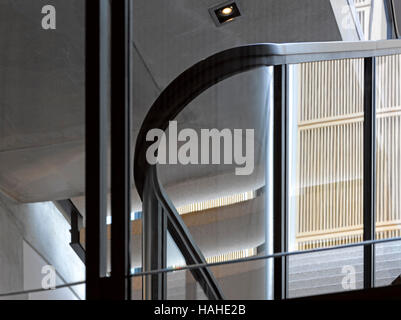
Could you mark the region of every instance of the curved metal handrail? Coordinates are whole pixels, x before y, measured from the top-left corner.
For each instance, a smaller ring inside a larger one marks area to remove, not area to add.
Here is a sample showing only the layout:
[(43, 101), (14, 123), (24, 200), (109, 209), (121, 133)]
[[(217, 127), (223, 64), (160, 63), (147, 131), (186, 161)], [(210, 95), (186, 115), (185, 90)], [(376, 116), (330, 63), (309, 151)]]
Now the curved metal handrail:
[[(166, 130), (169, 124), (187, 105), (204, 91), (223, 80), (243, 72), (260, 67), (339, 59), (360, 58), (396, 54), (401, 54), (401, 40), (385, 40), (383, 41), (334, 42), (281, 44), (258, 44), (239, 47), (220, 52), (196, 64), (177, 77), (161, 94), (152, 106), (144, 120), (137, 139), (134, 162), (134, 176), (137, 190), (142, 200), (144, 196), (144, 189), (146, 176), (151, 174), (152, 189), (156, 195), (159, 204), (163, 207), (169, 218), (168, 228), (181, 250), (184, 250), (184, 256), (188, 264), (198, 263), (205, 260), (202, 254), (192, 239), (188, 230), (158, 181), (156, 166), (151, 166), (146, 160), (146, 151), (153, 142), (145, 140), (149, 130), (154, 129)], [(210, 298), (219, 299), (223, 297), (216, 281), (207, 267), (195, 271), (194, 276), (200, 282), (206, 293)]]
[[(146, 192), (153, 191), (157, 199), (167, 216), (167, 227), (188, 265), (195, 264), (205, 264), (206, 260), (194, 241), (180, 216), (164, 191), (158, 179), (156, 165), (150, 165), (146, 160), (146, 150), (150, 145), (146, 140), (147, 131), (154, 128), (165, 130), (171, 120), (175, 118), (182, 109), (199, 94), (216, 83), (234, 74), (263, 65), (267, 62), (265, 54), (266, 46), (257, 46), (244, 47), (221, 53), (199, 63), (178, 77), (159, 97), (151, 108), (142, 125), (138, 138), (135, 153), (134, 168), (142, 168), (138, 170), (134, 170), (136, 186), (141, 199), (144, 200), (145, 182), (151, 189)], [(214, 300), (220, 300), (224, 298), (222, 291), (209, 268), (192, 269), (191, 271), (194, 277), (200, 284), (208, 298)], [(254, 59), (249, 60), (249, 56), (254, 56)], [(251, 63), (243, 63), (247, 61)]]
[[(206, 260), (198, 246), (197, 246), (185, 224), (174, 206), (168, 197), (158, 178), (156, 165), (152, 165), (147, 173), (148, 184), (156, 197), (162, 209), (167, 217), (167, 229), (180, 250), (187, 264), (187, 265), (206, 264)], [(199, 283), (204, 291), (206, 296), (211, 300), (221, 300), (225, 298), (220, 287), (213, 274), (208, 267), (197, 269), (191, 270), (193, 276)]]
[(174, 119), (191, 101), (204, 91), (219, 82), (238, 73), (246, 71), (257, 67), (265, 65), (270, 62), (266, 60), (271, 48), (264, 45), (254, 45), (252, 46), (242, 47), (224, 51), (198, 63), (183, 73), (172, 82), (161, 94), (152, 106), (144, 120), (138, 136), (135, 151), (134, 168), (141, 168), (141, 170), (134, 170), (134, 176), (137, 189), (140, 196), (142, 196), (144, 186), (145, 174), (150, 166), (146, 160), (146, 154), (142, 151), (147, 149), (152, 143), (146, 141), (147, 132), (152, 129), (156, 129), (166, 130), (170, 121)]
[(152, 129), (166, 130), (169, 124), (187, 105), (204, 91), (223, 80), (243, 72), (260, 67), (338, 59), (359, 58), (396, 54), (401, 54), (401, 40), (381, 40), (377, 41), (335, 42), (296, 43), (282, 44), (258, 44), (243, 46), (226, 50), (199, 62), (181, 74), (164, 90), (153, 104), (144, 120), (137, 139), (135, 151), (134, 168), (142, 168), (134, 171), (134, 176), (136, 187), (140, 196), (142, 197), (145, 175), (150, 165), (146, 162), (146, 150), (153, 143), (146, 141), (147, 132)]

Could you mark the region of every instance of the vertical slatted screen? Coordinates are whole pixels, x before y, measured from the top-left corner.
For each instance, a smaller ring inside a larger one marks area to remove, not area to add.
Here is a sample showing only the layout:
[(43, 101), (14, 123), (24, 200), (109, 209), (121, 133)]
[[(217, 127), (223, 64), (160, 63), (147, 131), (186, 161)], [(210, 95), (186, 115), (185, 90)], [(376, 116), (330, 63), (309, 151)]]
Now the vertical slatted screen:
[[(363, 223), (363, 123), (364, 119), (363, 108), (363, 59), (349, 59), (301, 64), (299, 68), (298, 140), (297, 160), (298, 189), (296, 240), (300, 250), (362, 241)], [(399, 235), (401, 217), (400, 212), (401, 191), (400, 186), (400, 143), (401, 109), (400, 96), (401, 56), (378, 57), (377, 78), (378, 83), (377, 104), (378, 108), (377, 113), (377, 237), (381, 238)]]

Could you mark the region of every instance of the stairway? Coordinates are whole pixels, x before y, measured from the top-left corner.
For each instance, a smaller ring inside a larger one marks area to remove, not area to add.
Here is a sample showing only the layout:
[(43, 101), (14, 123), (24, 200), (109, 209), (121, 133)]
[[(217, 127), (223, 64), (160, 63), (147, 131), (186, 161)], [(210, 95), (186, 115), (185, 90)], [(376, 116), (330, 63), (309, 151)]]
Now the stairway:
[[(352, 266), (355, 270), (355, 288), (360, 290), (363, 286), (363, 247), (355, 247), (353, 248), (341, 249), (330, 251), (309, 254), (297, 255), (289, 258), (289, 298), (316, 295), (344, 291), (342, 284), (344, 278), (347, 274), (342, 272), (345, 266)], [(389, 285), (401, 272), (401, 243), (398, 242), (376, 245), (376, 286), (382, 286)]]

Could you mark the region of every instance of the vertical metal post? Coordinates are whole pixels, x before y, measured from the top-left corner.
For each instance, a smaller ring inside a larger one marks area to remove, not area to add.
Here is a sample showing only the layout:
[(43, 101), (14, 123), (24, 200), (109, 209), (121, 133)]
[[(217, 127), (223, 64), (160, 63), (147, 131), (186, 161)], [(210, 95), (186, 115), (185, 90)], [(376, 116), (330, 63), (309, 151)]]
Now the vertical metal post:
[(85, 59), (86, 96), (85, 101), (86, 125), (86, 158), (85, 162), (86, 196), (86, 298), (90, 300), (103, 298), (102, 278), (106, 276), (106, 244), (107, 176), (107, 105), (101, 101), (101, 93), (100, 86), (104, 81), (101, 69), (101, 54), (100, 45), (101, 35), (100, 26), (101, 4), (99, 0), (86, 0)]
[[(364, 58), (364, 158), (363, 181), (363, 210), (364, 232), (363, 239), (366, 241), (375, 239), (376, 203), (376, 94), (375, 61), (374, 57)], [(375, 254), (374, 245), (366, 245), (364, 248), (364, 288), (370, 288), (374, 287), (375, 269)]]
[[(268, 67), (268, 79), (267, 86), (268, 84), (267, 92), (268, 98), (266, 106), (266, 131), (265, 136), (266, 141), (265, 166), (265, 187), (261, 189), (257, 190), (257, 197), (264, 197), (265, 201), (265, 237), (264, 254), (269, 255), (274, 253), (273, 246), (273, 184), (274, 178), (273, 171), (273, 144), (274, 138), (273, 136), (274, 130), (273, 126), (274, 122), (273, 115), (274, 117), (274, 111), (273, 94), (274, 90), (273, 83), (274, 78), (273, 67)], [(275, 258), (271, 259), (267, 259), (265, 263), (265, 300), (274, 300), (274, 268)]]
[(383, 0), (384, 8), (387, 24), (387, 39), (392, 39), (397, 38), (396, 33), (396, 28), (395, 24), (394, 19), (393, 5), (392, 0)]
[[(153, 189), (154, 178), (154, 170), (157, 170), (151, 167), (146, 176), (143, 194), (143, 214), (142, 221), (143, 225), (142, 236), (143, 255), (142, 259), (143, 271), (150, 271), (165, 268), (167, 260), (166, 256), (167, 246), (167, 219), (157, 199)], [(166, 281), (167, 275), (164, 273), (145, 276), (143, 280), (143, 300), (162, 300), (166, 299)]]
[(399, 1), (392, 0), (388, 0), (388, 6), (390, 7), (390, 11), (391, 11), (393, 25), (395, 38), (400, 38), (401, 34), (399, 33), (401, 32), (399, 23), (401, 22), (400, 20), (401, 16), (401, 7)]
[(129, 62), (130, 58), (129, 49), (129, 0), (111, 0), (111, 206), (112, 214), (111, 237), (111, 298), (121, 300), (130, 299), (131, 286), (129, 277), (130, 271), (130, 254), (129, 250), (130, 236), (131, 192), (131, 178), (132, 174), (131, 167), (131, 120), (129, 86)]
[[(287, 245), (286, 232), (287, 234), (287, 196), (288, 192), (287, 171), (288, 162), (287, 141), (287, 130), (288, 86), (288, 65), (279, 65), (274, 67), (274, 107), (273, 164), (274, 177), (273, 186), (273, 242), (274, 252), (278, 253), (286, 251)], [(276, 258), (274, 264), (274, 300), (280, 300), (286, 298), (287, 277), (286, 258)]]

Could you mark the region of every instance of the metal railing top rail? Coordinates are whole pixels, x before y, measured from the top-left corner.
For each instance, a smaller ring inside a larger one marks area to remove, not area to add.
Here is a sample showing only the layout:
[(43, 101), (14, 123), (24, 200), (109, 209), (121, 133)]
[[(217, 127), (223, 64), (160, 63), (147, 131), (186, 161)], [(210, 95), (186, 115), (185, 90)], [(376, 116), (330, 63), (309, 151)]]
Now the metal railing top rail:
[[(161, 269), (132, 273), (127, 276), (129, 278), (135, 278), (162, 273), (170, 273), (175, 272), (190, 271), (195, 269), (215, 267), (244, 263), (252, 262), (270, 259), (300, 255), (312, 254), (322, 252), (332, 251), (352, 248), (366, 246), (396, 242), (401, 242), (401, 237), (377, 240), (364, 241), (357, 243), (348, 244), (330, 247), (284, 252), (265, 255), (259, 255), (226, 261), (200, 264), (193, 264), (180, 267), (169, 267)], [(58, 285), (53, 289), (46, 289), (40, 288), (17, 291), (13, 291), (5, 293), (0, 293), (0, 298), (11, 296), (33, 293), (44, 292), (87, 284), (85, 279), (81, 281)]]
[(284, 57), (289, 60), (279, 64), (298, 63), (307, 62), (311, 59), (315, 61), (331, 59), (341, 59), (350, 58), (354, 55), (359, 58), (368, 57), (387, 55), (400, 53), (401, 47), (401, 40), (395, 39), (391, 40), (363, 41), (354, 42), (350, 41), (315, 42), (302, 42), (279, 44), (268, 43), (264, 44), (255, 44), (255, 46), (264, 45), (262, 46), (267, 46), (269, 56)]
[(264, 260), (303, 255), (321, 253), (331, 251), (351, 249), (351, 248), (366, 247), (396, 242), (401, 242), (401, 237), (395, 237), (397, 238), (392, 238), (376, 240), (368, 240), (359, 242), (333, 246), (331, 247), (324, 247), (304, 250), (280, 252), (271, 254), (264, 254), (236, 259), (225, 261), (196, 264), (192, 264), (178, 267), (168, 267), (161, 269), (156, 269), (147, 271), (143, 271), (129, 274), (129, 277), (134, 278), (163, 273), (168, 273), (184, 271), (190, 271), (195, 269), (216, 267), (259, 261)]
[[(342, 42), (301, 43), (281, 44), (258, 44), (243, 46), (223, 51), (197, 63), (177, 77), (160, 95), (150, 109), (144, 120), (137, 139), (134, 162), (134, 177), (138, 193), (143, 200), (145, 195), (144, 190), (146, 175), (152, 172), (151, 166), (146, 159), (146, 151), (153, 142), (146, 140), (147, 133), (152, 129), (166, 130), (169, 124), (187, 105), (204, 91), (223, 80), (246, 71), (261, 67), (276, 66), (317, 61), (357, 58), (368, 58), (386, 55), (401, 54), (401, 40), (387, 40), (386, 41)], [(195, 256), (198, 250), (188, 231), (184, 228), (175, 240), (180, 250), (186, 252), (190, 258)], [(199, 274), (198, 277), (209, 292), (220, 292), (214, 277), (208, 277), (210, 271), (206, 269), (206, 274)], [(167, 194), (160, 194), (156, 201), (168, 211), (172, 210), (172, 206), (168, 201)], [(208, 268), (201, 254), (195, 259), (187, 259), (190, 264), (198, 260), (196, 266)], [(158, 188), (154, 185), (152, 190), (146, 192), (157, 192)], [(157, 171), (153, 170), (153, 174), (157, 180)], [(191, 247), (185, 247), (189, 243)], [(144, 272), (152, 272), (150, 269)], [(184, 238), (188, 240), (182, 242)]]
[(199, 62), (185, 71), (167, 86), (152, 106), (144, 120), (137, 139), (134, 162), (134, 173), (135, 183), (139, 194), (142, 198), (145, 175), (149, 166), (146, 160), (146, 151), (152, 142), (146, 142), (146, 136), (148, 131), (155, 128), (166, 130), (170, 121), (174, 120), (177, 115), (194, 99), (204, 91), (223, 80), (242, 72), (261, 67), (331, 60), (372, 57), (401, 54), (401, 40), (380, 40), (378, 41), (338, 42), (318, 42), (277, 44), (271, 43), (246, 45), (226, 50), (211, 56)]

